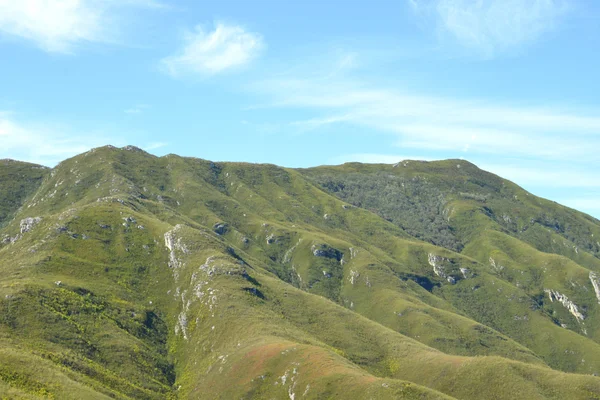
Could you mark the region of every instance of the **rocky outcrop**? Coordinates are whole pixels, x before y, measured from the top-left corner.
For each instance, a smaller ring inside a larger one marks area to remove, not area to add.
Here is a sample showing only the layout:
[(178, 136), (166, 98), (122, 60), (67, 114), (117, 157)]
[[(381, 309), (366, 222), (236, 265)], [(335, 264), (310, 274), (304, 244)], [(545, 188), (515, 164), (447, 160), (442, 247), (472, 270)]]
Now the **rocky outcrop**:
[[(136, 221), (137, 223), (136, 219), (130, 216), (129, 217), (121, 218), (125, 221), (121, 224), (126, 228), (129, 228), (130, 226), (130, 224), (134, 224), (135, 227)], [(141, 226), (140, 224), (139, 226)]]
[(30, 217), (24, 219), (20, 221), (20, 233), (23, 234), (31, 231), (42, 219), (41, 217), (36, 217), (34, 218)]
[(283, 263), (289, 263), (291, 260), (292, 256), (294, 252), (298, 246), (302, 241), (302, 238), (300, 238), (296, 244), (285, 252), (283, 259)]
[(187, 328), (188, 324), (187, 315), (185, 311), (183, 311), (179, 314), (177, 323), (174, 329), (175, 330), (175, 334), (177, 335), (181, 332), (184, 339), (188, 340)]
[(439, 277), (447, 280), (450, 284), (455, 284), (457, 280), (455, 277), (451, 276), (447, 273), (446, 268), (443, 264), (451, 261), (444, 257), (438, 256), (432, 253), (428, 253), (428, 262), (433, 268), (434, 273)]
[(228, 224), (224, 223), (217, 223), (213, 226), (213, 230), (216, 234), (221, 235), (223, 235), (227, 233), (229, 229), (229, 228)]
[(360, 274), (359, 272), (354, 270), (350, 270), (350, 275), (348, 278), (348, 279), (353, 286), (357, 281), (360, 276)]
[(586, 317), (579, 311), (579, 307), (566, 296), (562, 294), (557, 291), (549, 289), (545, 289), (544, 292), (547, 293), (551, 302), (555, 300), (559, 301), (577, 320), (579, 322), (583, 321)]
[(147, 154), (145, 151), (138, 147), (130, 145), (127, 145), (122, 148), (123, 150)]
[(491, 256), (489, 259), (490, 266), (498, 273), (502, 271), (505, 267), (496, 262)]
[(186, 254), (189, 252), (187, 248), (180, 238), (176, 238), (176, 234), (182, 227), (182, 225), (176, 225), (172, 230), (167, 232), (164, 234), (165, 246), (169, 251), (169, 259), (168, 266), (173, 270), (173, 274), (177, 282), (179, 275), (179, 270), (182, 266), (182, 262), (177, 258), (177, 250)]
[(319, 245), (312, 245), (311, 250), (314, 256), (319, 257), (323, 257), (327, 258), (336, 259), (338, 262), (342, 260), (343, 256), (342, 252), (336, 249), (325, 244)]
[(29, 217), (20, 221), (20, 233), (19, 233), (13, 237), (6, 235), (3, 238), (1, 242), (3, 244), (9, 244), (13, 243), (22, 238), (24, 234), (29, 232), (38, 224), (42, 221), (41, 217)]
[(358, 253), (358, 250), (353, 248), (354, 247), (351, 247), (349, 248), (351, 259), (354, 259)]
[(600, 304), (600, 275), (594, 272), (590, 272), (589, 274), (589, 278), (591, 282), (593, 287), (599, 304)]

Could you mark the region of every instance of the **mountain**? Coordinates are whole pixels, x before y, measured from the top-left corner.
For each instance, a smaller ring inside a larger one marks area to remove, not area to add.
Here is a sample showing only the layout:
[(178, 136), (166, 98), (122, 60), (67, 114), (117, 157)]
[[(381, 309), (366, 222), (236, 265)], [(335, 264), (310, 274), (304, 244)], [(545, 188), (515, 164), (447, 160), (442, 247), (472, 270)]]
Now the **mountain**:
[(107, 145), (64, 161), (52, 169), (16, 161), (0, 160), (0, 398), (37, 399), (397, 399), (600, 399), (600, 220), (533, 195), (518, 186), (460, 159), (435, 162), (404, 161), (395, 165), (350, 164), (302, 169), (242, 163), (219, 163), (173, 155), (157, 157), (132, 146), (119, 149)]

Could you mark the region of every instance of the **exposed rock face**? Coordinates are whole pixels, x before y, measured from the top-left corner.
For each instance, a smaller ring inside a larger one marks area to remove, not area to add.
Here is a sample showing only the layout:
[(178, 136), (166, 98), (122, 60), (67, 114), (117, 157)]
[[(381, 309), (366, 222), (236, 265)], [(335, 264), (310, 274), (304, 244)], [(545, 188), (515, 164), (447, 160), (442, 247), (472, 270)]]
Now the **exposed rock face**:
[(492, 257), (489, 258), (490, 266), (497, 272), (501, 272), (505, 267), (496, 262)]
[(130, 145), (126, 145), (128, 146), (123, 147), (123, 150), (132, 151), (134, 152), (145, 153), (145, 151), (138, 147)]
[(360, 274), (358, 271), (352, 270), (350, 271), (350, 275), (348, 279), (353, 286), (357, 281), (360, 276)]
[(182, 311), (179, 315), (177, 324), (175, 327), (175, 334), (178, 335), (180, 331), (181, 332), (184, 339), (188, 341), (187, 328), (188, 324), (187, 315), (185, 311)]
[(433, 254), (434, 253), (429, 253), (428, 256), (428, 261), (430, 265), (434, 268), (434, 272), (439, 276), (442, 276), (443, 272), (440, 263), (445, 260), (444, 258)]
[(589, 278), (592, 284), (595, 291), (596, 296), (598, 300), (599, 305), (600, 303), (600, 275), (594, 272), (590, 272), (589, 274)]
[(187, 254), (189, 252), (186, 246), (182, 243), (181, 238), (176, 238), (176, 234), (182, 227), (182, 225), (176, 225), (172, 230), (167, 232), (164, 234), (165, 244), (166, 247), (169, 251), (169, 261), (168, 265), (173, 271), (174, 276), (177, 281), (179, 274), (179, 270), (182, 264), (177, 257), (176, 251), (180, 251)]
[(584, 320), (585, 316), (580, 312), (578, 307), (576, 304), (569, 300), (567, 296), (562, 294), (557, 291), (549, 289), (546, 289), (543, 291), (547, 293), (551, 302), (555, 300), (559, 301), (579, 322)]
[(20, 232), (21, 234), (26, 233), (32, 230), (42, 219), (41, 217), (36, 217), (34, 218), (30, 217), (24, 219), (20, 221)]
[(314, 256), (318, 257), (322, 257), (336, 259), (339, 263), (343, 257), (343, 253), (340, 251), (325, 244), (319, 245), (312, 245), (311, 250)]
[(351, 257), (351, 259), (354, 259), (358, 253), (358, 250), (353, 248), (354, 247), (350, 247), (349, 249)]
[(283, 263), (289, 263), (291, 260), (293, 253), (296, 249), (298, 245), (302, 242), (302, 238), (300, 238), (296, 244), (285, 252), (283, 259)]
[[(181, 290), (178, 286), (174, 295), (174, 299), (181, 302), (181, 310), (178, 316), (174, 329), (176, 335), (181, 335), (184, 340), (189, 340), (190, 333), (188, 329), (188, 325), (192, 320), (191, 307), (198, 302), (205, 317), (215, 318), (215, 314), (218, 303), (217, 294), (220, 290), (211, 285), (212, 280), (215, 275), (225, 274), (229, 275), (234, 274), (248, 277), (245, 269), (234, 266), (234, 268), (213, 256), (209, 256), (203, 264), (196, 269), (192, 275), (189, 284), (189, 289)], [(177, 237), (178, 232), (182, 229), (183, 225), (177, 225), (172, 230), (165, 233), (165, 245), (169, 252), (169, 265), (173, 270), (176, 283), (179, 279), (179, 273), (178, 269), (185, 266), (182, 260), (177, 258), (177, 253), (190, 254), (191, 252), (181, 237)], [(201, 316), (197, 313), (194, 324), (197, 326), (200, 320)], [(211, 330), (215, 330), (214, 325)]]
[(438, 276), (447, 280), (450, 284), (455, 284), (457, 280), (456, 278), (447, 274), (445, 266), (442, 264), (445, 262), (449, 262), (450, 260), (446, 258), (436, 255), (432, 253), (428, 253), (428, 262), (433, 268), (434, 273)]
[(229, 228), (228, 224), (224, 223), (218, 223), (213, 226), (213, 230), (216, 234), (220, 235), (224, 235), (229, 229)]
[(20, 221), (20, 233), (13, 237), (8, 236), (10, 235), (5, 235), (2, 240), (2, 244), (6, 244), (13, 243), (20, 239), (24, 234), (29, 232), (38, 224), (42, 221), (42, 217), (38, 217), (32, 218), (31, 216)]

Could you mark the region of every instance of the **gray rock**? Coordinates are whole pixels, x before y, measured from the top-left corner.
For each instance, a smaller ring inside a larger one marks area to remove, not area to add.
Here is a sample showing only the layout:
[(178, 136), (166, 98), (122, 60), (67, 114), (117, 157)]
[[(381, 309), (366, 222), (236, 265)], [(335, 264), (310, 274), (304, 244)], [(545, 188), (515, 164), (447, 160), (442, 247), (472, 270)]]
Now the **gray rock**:
[(314, 256), (318, 257), (322, 257), (336, 259), (338, 262), (342, 260), (343, 256), (342, 252), (325, 244), (319, 245), (313, 245), (311, 248)]
[(229, 228), (228, 224), (224, 223), (217, 223), (213, 226), (213, 230), (216, 234), (221, 235), (222, 235), (226, 234), (229, 229)]
[(33, 218), (31, 216), (20, 221), (20, 232), (21, 234), (26, 233), (32, 230), (42, 219), (41, 217), (37, 217)]

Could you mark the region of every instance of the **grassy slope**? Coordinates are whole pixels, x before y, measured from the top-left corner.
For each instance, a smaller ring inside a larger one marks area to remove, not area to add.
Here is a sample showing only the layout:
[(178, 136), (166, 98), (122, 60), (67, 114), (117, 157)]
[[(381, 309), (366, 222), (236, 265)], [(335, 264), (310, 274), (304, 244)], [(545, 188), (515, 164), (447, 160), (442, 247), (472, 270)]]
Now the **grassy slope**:
[[(461, 254), (478, 260), (477, 273), (482, 277), (481, 272), (500, 280), (502, 285), (495, 288), (496, 282), (487, 280), (488, 285), (465, 290), (461, 285), (443, 287), (444, 297), (471, 318), (495, 328), (533, 350), (553, 367), (565, 370), (596, 372), (595, 367), (587, 369), (585, 355), (598, 343), (598, 303), (589, 277), (590, 271), (600, 271), (599, 244), (595, 239), (600, 233), (600, 222), (591, 217), (536, 197), (507, 181), (483, 171), (464, 161), (449, 160), (430, 163), (412, 161), (400, 163), (395, 166), (351, 164), (335, 167), (323, 167), (302, 171), (306, 176), (337, 196), (365, 206), (382, 215), (411, 215), (413, 220), (428, 219), (419, 207), (411, 207), (409, 202), (412, 192), (406, 193), (407, 188), (424, 193), (440, 193), (436, 209), (444, 218), (438, 227), (429, 231), (448, 231), (460, 244)], [(587, 318), (578, 321), (560, 302), (550, 300), (543, 290), (555, 290), (569, 298)], [(398, 198), (380, 196), (376, 193), (391, 193)], [(554, 349), (554, 343), (564, 344)]]
[[(587, 373), (598, 368), (598, 344), (552, 323), (549, 311), (531, 310), (531, 295), (488, 266), (476, 251), (459, 254), (413, 239), (408, 232), (370, 212), (351, 206), (321, 191), (296, 171), (270, 166), (213, 163), (174, 156), (156, 158), (140, 151), (102, 148), (61, 163), (44, 182), (15, 219), (0, 233), (15, 237), (21, 218), (43, 216), (42, 221), (12, 244), (0, 246), (0, 307), (5, 311), (0, 322), (0, 351), (37, 365), (37, 372), (21, 372), (8, 361), (0, 361), (0, 391), (9, 396), (65, 398), (64, 393), (78, 393), (72, 398), (236, 398), (334, 398), (350, 392), (358, 398), (439, 398), (444, 395), (460, 398), (575, 398), (594, 398), (600, 394), (599, 378), (555, 372), (546, 366)], [(458, 267), (469, 267), (468, 277), (453, 286), (433, 273), (428, 254), (443, 256), (447, 273), (459, 277)], [(505, 326), (515, 315), (528, 315), (530, 325), (521, 326), (522, 332), (536, 331), (530, 344)], [(533, 347), (545, 331), (557, 341), (549, 354)], [(165, 247), (165, 232), (172, 232), (173, 258)], [(492, 303), (489, 296), (498, 288), (507, 291)], [(576, 363), (581, 351), (586, 353), (586, 366)], [(327, 257), (314, 256), (315, 249), (326, 250)], [(484, 310), (470, 310), (469, 304), (481, 304)]]
[(2, 189), (0, 191), (0, 227), (3, 227), (14, 215), (27, 197), (31, 195), (38, 187), (41, 183), (42, 179), (48, 174), (49, 170), (48, 168), (32, 164), (5, 159), (0, 161), (0, 185)]

